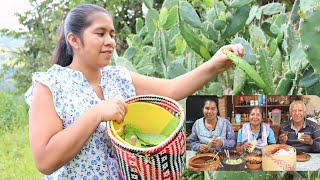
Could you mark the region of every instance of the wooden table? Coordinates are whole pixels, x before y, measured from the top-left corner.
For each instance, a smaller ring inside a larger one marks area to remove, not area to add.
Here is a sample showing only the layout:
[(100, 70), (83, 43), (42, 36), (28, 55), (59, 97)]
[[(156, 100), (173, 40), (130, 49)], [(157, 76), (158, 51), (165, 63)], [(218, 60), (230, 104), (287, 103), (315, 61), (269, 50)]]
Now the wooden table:
[[(307, 153), (310, 154), (311, 158), (310, 160), (303, 162), (296, 162), (296, 171), (316, 171), (320, 169), (320, 153)], [(188, 164), (189, 159), (196, 154), (196, 152), (191, 150), (187, 150), (186, 155), (186, 164)]]

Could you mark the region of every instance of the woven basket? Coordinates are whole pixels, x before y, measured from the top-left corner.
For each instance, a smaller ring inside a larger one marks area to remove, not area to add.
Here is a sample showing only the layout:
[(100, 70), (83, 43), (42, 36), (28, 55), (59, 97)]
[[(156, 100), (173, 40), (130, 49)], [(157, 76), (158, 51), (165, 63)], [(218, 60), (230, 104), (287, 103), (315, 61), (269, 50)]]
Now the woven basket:
[[(296, 165), (296, 151), (294, 147), (284, 144), (272, 144), (274, 145), (269, 145), (262, 148), (262, 169), (265, 171), (295, 171)], [(294, 153), (287, 155), (278, 155), (272, 153), (275, 152), (280, 149), (290, 150), (292, 147), (294, 151)]]
[(183, 130), (185, 118), (184, 112), (179, 103), (169, 98), (153, 95), (144, 95), (142, 96), (135, 96), (126, 100), (126, 103), (145, 102), (157, 105), (160, 107), (165, 109), (180, 120), (178, 127), (174, 131), (165, 141), (153, 147), (147, 148), (140, 148), (133, 146), (131, 146), (115, 137), (110, 128), (110, 122), (107, 122), (107, 133), (114, 146), (116, 157), (124, 179), (141, 179), (145, 180), (150, 179), (178, 179), (182, 175), (184, 166), (184, 158), (186, 150), (185, 143), (186, 138)]

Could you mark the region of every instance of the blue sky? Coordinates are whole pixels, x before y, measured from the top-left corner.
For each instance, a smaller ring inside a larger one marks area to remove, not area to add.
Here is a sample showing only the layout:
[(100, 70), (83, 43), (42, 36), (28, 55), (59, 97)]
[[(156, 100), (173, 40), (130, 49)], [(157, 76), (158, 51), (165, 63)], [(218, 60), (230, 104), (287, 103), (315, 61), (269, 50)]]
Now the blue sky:
[(31, 7), (28, 0), (6, 0), (6, 2), (5, 3), (1, 3), (0, 8), (0, 29), (5, 28), (7, 28), (13, 30), (19, 30), (19, 28), (23, 28), (23, 26), (19, 24), (18, 19), (19, 18), (15, 16), (14, 13), (18, 12), (20, 13), (30, 9)]

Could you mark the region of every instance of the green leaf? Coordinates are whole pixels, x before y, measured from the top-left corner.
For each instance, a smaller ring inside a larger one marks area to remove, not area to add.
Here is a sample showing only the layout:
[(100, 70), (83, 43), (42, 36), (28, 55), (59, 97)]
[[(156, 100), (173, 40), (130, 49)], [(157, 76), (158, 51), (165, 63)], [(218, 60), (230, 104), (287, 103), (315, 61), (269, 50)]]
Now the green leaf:
[(320, 75), (314, 73), (314, 70), (311, 65), (308, 69), (306, 69), (299, 81), (299, 87), (306, 88), (310, 87), (320, 82)]
[(214, 40), (212, 41), (217, 41), (219, 37), (219, 32), (215, 30), (214, 25), (209, 21), (205, 21), (202, 25), (202, 26), (201, 30), (204, 35), (209, 39)]
[(300, 9), (304, 12), (305, 12), (313, 8), (314, 7), (318, 6), (319, 4), (319, 0), (300, 0)]
[(159, 14), (156, 10), (152, 9), (150, 9), (147, 14), (146, 17), (146, 23), (149, 35), (150, 33), (152, 37), (153, 36), (155, 31), (156, 31), (156, 26), (154, 22), (154, 21), (158, 21), (159, 19)]
[(211, 83), (208, 89), (208, 93), (211, 95), (223, 95), (223, 89), (224, 89), (222, 84), (217, 82), (212, 82), (214, 83)]
[(253, 21), (256, 16), (257, 10), (258, 12), (259, 7), (254, 5), (255, 6), (252, 6), (250, 11), (248, 19), (246, 21), (246, 25), (248, 25)]
[(228, 25), (225, 30), (222, 36), (222, 38), (228, 38), (234, 35), (240, 31), (241, 31), (243, 27), (244, 27), (249, 16), (250, 11), (250, 7), (247, 5), (239, 8), (238, 7), (236, 11), (233, 15), (234, 18), (232, 20)]
[(128, 59), (132, 59), (139, 50), (139, 49), (134, 46), (132, 46), (128, 48), (125, 52), (123, 56), (124, 58)]
[(185, 51), (187, 46), (186, 42), (180, 37), (177, 37), (175, 40), (176, 48), (174, 53), (177, 55), (181, 55), (184, 54)]
[(163, 27), (167, 20), (168, 16), (169, 13), (167, 8), (165, 7), (164, 7), (160, 10), (159, 21), (161, 26)]
[(144, 4), (146, 5), (149, 10), (152, 9), (154, 1), (153, 3), (153, 0), (143, 0)]
[(230, 5), (229, 7), (234, 8), (238, 8), (251, 3), (253, 0), (234, 0)]
[(130, 71), (137, 72), (137, 71), (133, 65), (129, 60), (124, 57), (119, 57), (116, 62), (116, 65), (125, 67)]
[(302, 47), (301, 43), (297, 42), (293, 47), (293, 48), (290, 54), (290, 67), (292, 71), (296, 72), (300, 69), (299, 68), (305, 69), (308, 64), (308, 60), (307, 60)]
[(300, 8), (300, 0), (295, 0), (294, 4), (292, 8), (290, 18), (291, 22), (296, 22), (299, 18), (298, 12)]
[(136, 18), (136, 26), (135, 27), (136, 33), (139, 33), (143, 27), (144, 25), (144, 21), (140, 18)]
[(216, 9), (214, 8), (212, 8), (208, 10), (207, 13), (207, 20), (211, 22), (212, 23), (218, 18)]
[(234, 75), (233, 88), (232, 93), (233, 95), (237, 95), (240, 94), (244, 87), (246, 83), (247, 78), (246, 74), (240, 67), (236, 67), (234, 71)]
[(148, 133), (137, 132), (139, 133), (136, 133), (137, 137), (142, 141), (151, 145), (154, 145), (155, 146), (165, 141), (168, 137), (164, 135), (160, 134)]
[(175, 117), (171, 119), (161, 132), (160, 134), (164, 135), (169, 137), (174, 131), (178, 126), (180, 122), (180, 120), (176, 117)]
[(161, 54), (164, 65), (166, 65), (167, 57), (168, 42), (167, 38), (166, 33), (163, 29), (160, 29), (160, 44)]
[(280, 3), (269, 3), (261, 7), (262, 13), (262, 14), (267, 15), (271, 15), (276, 14), (281, 12), (282, 8), (283, 5)]
[(153, 43), (154, 47), (158, 50), (156, 51), (161, 51), (161, 46), (160, 35), (160, 31), (161, 30), (157, 29), (154, 34), (153, 39)]
[(163, 28), (167, 30), (168, 29), (170, 29), (173, 25), (177, 23), (178, 19), (178, 8), (179, 7), (175, 6), (169, 11), (168, 18), (166, 20), (165, 25), (164, 23)]
[(250, 42), (248, 42), (244, 39), (239, 37), (235, 37), (237, 38), (233, 39), (231, 43), (234, 44), (242, 44), (242, 47), (243, 45), (245, 52), (245, 56), (244, 54), (243, 59), (245, 59), (249, 64), (254, 65), (256, 62), (257, 58), (255, 52), (249, 43)]
[(175, 24), (174, 26), (170, 28), (167, 32), (168, 40), (169, 41), (168, 44), (168, 50), (170, 51), (174, 51), (176, 47), (176, 41), (177, 37), (181, 37), (180, 35), (180, 31), (178, 25), (179, 24)]
[(178, 0), (165, 0), (162, 5), (162, 7), (167, 7), (170, 11), (172, 7), (177, 6), (178, 6)]
[(211, 8), (213, 6), (214, 2), (211, 0), (204, 0), (203, 5), (204, 3), (207, 8)]
[(264, 33), (260, 28), (255, 25), (252, 25), (250, 30), (251, 34), (250, 32), (251, 36), (251, 39), (255, 39), (253, 40), (257, 42), (255, 43), (259, 46), (263, 46), (265, 45), (267, 41)]
[[(198, 37), (188, 25), (183, 21), (181, 21), (180, 24), (179, 29), (180, 27), (181, 34), (187, 43), (190, 48), (207, 60), (211, 58), (210, 56), (208, 59), (208, 53), (204, 52), (205, 51), (206, 51), (204, 44), (200, 41)], [(202, 47), (202, 51), (201, 49), (200, 47)]]
[(209, 52), (205, 47), (206, 46), (200, 45), (200, 55), (203, 57), (205, 57), (203, 58), (208, 60), (212, 57), (211, 56)]
[(200, 28), (201, 26), (201, 21), (197, 13), (189, 3), (185, 1), (181, 1), (183, 2), (180, 2), (179, 10), (181, 18), (187, 23), (191, 26), (196, 28)]
[(172, 79), (181, 75), (185, 73), (186, 73), (186, 71), (183, 65), (184, 64), (182, 64), (178, 62), (174, 62), (170, 63), (170, 64), (168, 68), (168, 78), (171, 79)]

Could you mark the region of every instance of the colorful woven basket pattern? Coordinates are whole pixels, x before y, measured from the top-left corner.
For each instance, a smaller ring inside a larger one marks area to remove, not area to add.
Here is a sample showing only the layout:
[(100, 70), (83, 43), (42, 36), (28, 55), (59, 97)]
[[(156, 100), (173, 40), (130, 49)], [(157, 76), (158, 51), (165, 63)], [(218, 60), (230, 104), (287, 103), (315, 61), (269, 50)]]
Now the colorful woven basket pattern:
[(186, 137), (183, 128), (185, 117), (182, 107), (175, 101), (169, 98), (153, 95), (146, 95), (142, 96), (136, 96), (126, 100), (126, 103), (142, 102), (146, 102), (158, 105), (164, 108), (172, 114), (180, 119), (180, 122), (176, 130), (163, 142), (155, 147), (147, 148), (139, 148), (132, 146), (127, 146), (114, 137), (110, 130), (110, 124), (107, 125), (108, 130), (107, 131), (109, 137), (114, 144), (116, 157), (124, 179), (143, 179), (141, 180), (167, 179), (178, 180), (182, 174), (184, 166), (184, 157), (186, 150), (185, 143)]

